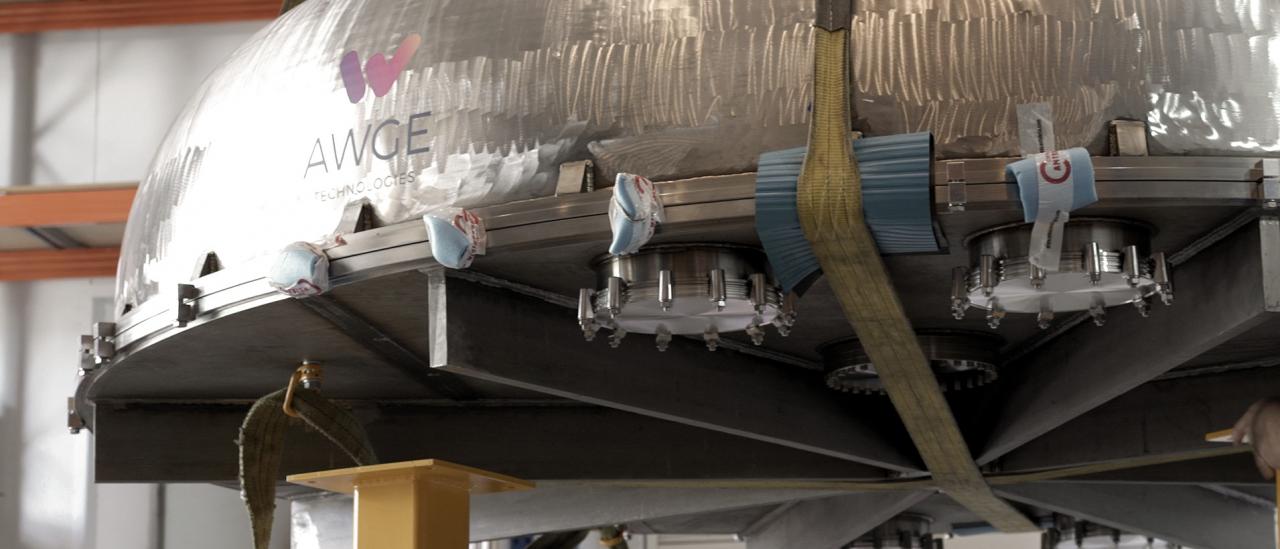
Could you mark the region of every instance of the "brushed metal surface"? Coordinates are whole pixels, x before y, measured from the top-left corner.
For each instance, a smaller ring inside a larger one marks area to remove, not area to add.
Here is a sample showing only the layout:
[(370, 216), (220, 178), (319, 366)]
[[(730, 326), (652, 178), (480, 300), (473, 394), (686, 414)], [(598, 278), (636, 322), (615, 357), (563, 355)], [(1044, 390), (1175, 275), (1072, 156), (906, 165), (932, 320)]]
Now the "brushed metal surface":
[[(243, 265), (292, 241), (326, 239), (348, 201), (367, 198), (384, 224), (408, 220), (441, 205), (488, 205), (551, 194), (561, 162), (592, 158), (604, 183), (617, 171), (634, 171), (658, 180), (749, 171), (759, 152), (802, 145), (808, 121), (813, 10), (810, 0), (559, 0), (499, 1), (330, 0), (306, 2), (256, 35), (211, 76), (176, 122), (157, 154), (134, 209), (119, 273), (118, 312), (188, 280), (194, 264), (211, 250), (229, 267)], [(853, 18), (856, 127), (869, 135), (932, 130), (943, 158), (1016, 155), (1014, 110), (1019, 103), (1046, 101), (1054, 105), (1059, 143), (1103, 153), (1110, 119), (1146, 120), (1152, 154), (1259, 155), (1280, 150), (1280, 114), (1272, 97), (1280, 74), (1271, 51), (1280, 33), (1275, 2), (1178, 0), (869, 0), (859, 3)], [(351, 103), (339, 66), (350, 51), (364, 63), (373, 55), (391, 56), (415, 33), (421, 40), (393, 86), (386, 83), (387, 58), (368, 78), (386, 85)]]

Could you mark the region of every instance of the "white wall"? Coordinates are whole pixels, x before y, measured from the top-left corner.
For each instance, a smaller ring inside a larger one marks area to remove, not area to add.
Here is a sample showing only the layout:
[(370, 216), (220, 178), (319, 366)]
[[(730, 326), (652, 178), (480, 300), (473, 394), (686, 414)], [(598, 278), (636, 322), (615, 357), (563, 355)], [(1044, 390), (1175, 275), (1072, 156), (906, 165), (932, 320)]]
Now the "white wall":
[(18, 529), (22, 476), (20, 442), (23, 437), (23, 422), (22, 413), (24, 409), (23, 370), (20, 366), (22, 359), (22, 343), (25, 337), (25, 284), (0, 284), (0, 547), (18, 547)]
[[(121, 549), (249, 547), (248, 523), (236, 491), (216, 487), (169, 486), (161, 508), (156, 485), (92, 485), (90, 435), (70, 436), (65, 427), (66, 397), (74, 392), (79, 335), (87, 332), (95, 315), (108, 311), (113, 284), (109, 278), (0, 284), (0, 549)], [(140, 180), (171, 122), (208, 73), (265, 22), (58, 32), (31, 37), (31, 54), (19, 55), (18, 36), (0, 34), (0, 186), (30, 183), (48, 185)], [(30, 105), (15, 100), (14, 90), (34, 82), (35, 91)], [(22, 81), (14, 77), (24, 64), (34, 68), (34, 78)], [(274, 547), (288, 547), (288, 528), (281, 525)], [(30, 116), (32, 132), (22, 132), (21, 116)]]
[(31, 140), (34, 155), (33, 184), (54, 184), (135, 181), (141, 178), (172, 121), (207, 74), (265, 23), (246, 22), (222, 24), (163, 27), (146, 27), (45, 33), (39, 36), (36, 70), (35, 136)]
[(92, 548), (88, 513), (91, 503), (89, 438), (70, 436), (66, 429), (66, 398), (72, 392), (76, 378), (78, 354), (78, 336), (93, 319), (93, 297), (110, 297), (113, 285), (110, 279), (73, 280), (0, 284), (0, 330), (4, 352), (0, 356), (2, 435), (0, 458), (3, 469), (0, 526), (0, 546), (18, 549)]
[(13, 92), (17, 84), (14, 78), (14, 61), (12, 53), (15, 36), (6, 34), (0, 34), (0, 186), (15, 184), (16, 182), (8, 181), (11, 175), (11, 153), (14, 118), (12, 114), (14, 104), (13, 97)]
[[(166, 486), (164, 543), (161, 547), (167, 549), (209, 549), (252, 548), (252, 539), (244, 506), (237, 491), (217, 486), (186, 484), (171, 484)], [(290, 515), (288, 502), (277, 502), (271, 549), (286, 549), (290, 547)], [(98, 549), (108, 549), (104, 545)]]

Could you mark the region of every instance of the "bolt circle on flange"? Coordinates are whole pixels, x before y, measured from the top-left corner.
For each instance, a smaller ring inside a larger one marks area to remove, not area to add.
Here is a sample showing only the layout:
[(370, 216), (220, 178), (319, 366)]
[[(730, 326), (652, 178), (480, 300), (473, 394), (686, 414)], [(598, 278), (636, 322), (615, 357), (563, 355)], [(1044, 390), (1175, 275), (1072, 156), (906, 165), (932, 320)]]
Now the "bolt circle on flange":
[[(954, 330), (921, 330), (917, 335), (920, 344), (943, 391), (965, 390), (986, 385), (998, 379), (999, 350), (1003, 344), (1003, 339), (990, 333)], [(856, 336), (833, 341), (819, 347), (818, 351), (822, 355), (827, 386), (833, 389), (858, 394), (884, 394), (885, 390), (873, 364)]]
[(657, 348), (664, 351), (676, 335), (702, 337), (710, 351), (720, 347), (722, 333), (746, 332), (754, 345), (763, 345), (766, 335), (765, 327), (772, 324), (784, 337), (795, 321), (794, 308), (770, 273), (767, 259), (760, 250), (746, 246), (719, 244), (668, 244), (643, 248), (638, 253), (623, 256), (603, 255), (592, 263), (597, 275), (597, 287), (581, 289), (579, 295), (578, 319), (585, 338), (590, 341), (601, 327), (611, 330), (610, 344), (617, 347), (626, 333), (654, 334)]
[(996, 329), (1008, 313), (1035, 314), (1040, 329), (1049, 329), (1056, 312), (1088, 311), (1096, 325), (1105, 325), (1107, 308), (1130, 303), (1145, 317), (1149, 311), (1145, 300), (1157, 294), (1165, 304), (1171, 303), (1173, 295), (1168, 265), (1163, 253), (1150, 253), (1150, 243), (1154, 228), (1147, 224), (1128, 220), (1084, 217), (1068, 220), (1060, 236), (1062, 253), (1059, 269), (1051, 273), (1032, 264), (1029, 258), (1032, 224), (1016, 223), (993, 227), (968, 236), (964, 242), (970, 253), (970, 265), (952, 270), (951, 310), (954, 318), (963, 319), (969, 307), (985, 309), (989, 327)]

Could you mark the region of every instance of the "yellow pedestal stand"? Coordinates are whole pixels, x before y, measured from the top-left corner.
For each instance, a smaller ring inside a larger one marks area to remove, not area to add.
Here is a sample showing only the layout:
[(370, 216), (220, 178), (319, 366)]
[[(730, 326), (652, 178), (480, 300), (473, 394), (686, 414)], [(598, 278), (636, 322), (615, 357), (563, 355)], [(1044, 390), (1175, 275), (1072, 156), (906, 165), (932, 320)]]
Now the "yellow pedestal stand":
[(289, 482), (333, 492), (355, 494), (354, 518), (355, 534), (354, 549), (465, 549), (469, 542), (469, 499), (471, 493), (488, 493), (531, 489), (535, 485), (531, 482), (438, 460), (414, 461), (292, 475), (287, 478)]

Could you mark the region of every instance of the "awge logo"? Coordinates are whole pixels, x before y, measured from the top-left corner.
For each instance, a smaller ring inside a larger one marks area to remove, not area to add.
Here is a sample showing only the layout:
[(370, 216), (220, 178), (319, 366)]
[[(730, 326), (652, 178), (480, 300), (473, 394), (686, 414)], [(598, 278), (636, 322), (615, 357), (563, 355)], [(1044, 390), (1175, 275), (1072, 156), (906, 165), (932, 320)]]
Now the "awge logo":
[(420, 34), (414, 33), (405, 37), (389, 60), (380, 52), (372, 54), (365, 63), (362, 70), (359, 53), (353, 50), (346, 53), (340, 61), (340, 71), (350, 103), (358, 103), (364, 98), (367, 89), (372, 88), (375, 97), (382, 97), (387, 94), (416, 51), (421, 42)]

